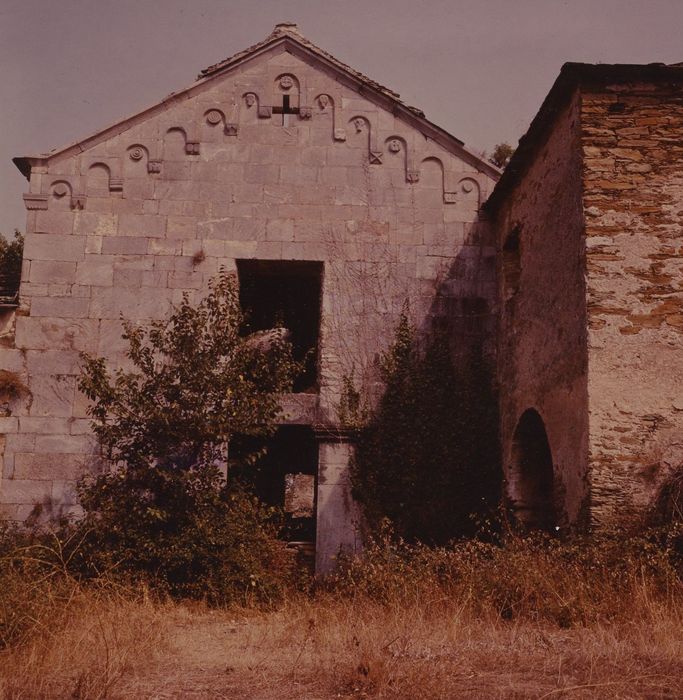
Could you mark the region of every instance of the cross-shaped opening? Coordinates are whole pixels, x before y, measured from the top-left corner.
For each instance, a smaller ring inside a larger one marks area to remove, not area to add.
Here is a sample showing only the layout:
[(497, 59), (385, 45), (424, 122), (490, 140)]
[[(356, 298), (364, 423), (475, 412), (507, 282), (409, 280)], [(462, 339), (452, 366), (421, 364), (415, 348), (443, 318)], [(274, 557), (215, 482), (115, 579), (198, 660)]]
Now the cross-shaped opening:
[(289, 124), (290, 115), (299, 114), (299, 107), (290, 107), (290, 95), (285, 94), (281, 97), (283, 98), (282, 107), (276, 106), (273, 109), (273, 114), (282, 114), (282, 126), (288, 126)]

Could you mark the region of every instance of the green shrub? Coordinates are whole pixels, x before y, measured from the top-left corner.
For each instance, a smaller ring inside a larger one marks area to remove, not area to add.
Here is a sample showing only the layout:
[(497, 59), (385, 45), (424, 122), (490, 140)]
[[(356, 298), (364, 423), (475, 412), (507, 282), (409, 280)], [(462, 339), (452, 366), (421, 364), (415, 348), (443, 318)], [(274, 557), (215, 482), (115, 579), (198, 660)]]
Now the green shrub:
[(241, 603), (269, 604), (279, 601), (292, 574), (290, 557), (277, 537), (279, 526), (278, 512), (261, 504), (255, 497), (237, 487), (230, 489), (225, 486), (221, 476), (206, 469), (188, 470), (172, 474), (161, 469), (147, 475), (131, 468), (96, 477), (80, 484), (80, 497), (87, 514), (77, 527), (83, 534), (83, 540), (73, 559), (72, 568), (89, 576), (105, 574), (110, 577), (141, 581), (157, 592), (183, 598), (203, 599), (212, 604)]
[(676, 601), (683, 593), (674, 553), (659, 541), (655, 531), (627, 536), (594, 536), (561, 541), (540, 533), (528, 536), (509, 535), (498, 544), (474, 539), (442, 547), (429, 547), (422, 544), (410, 544), (385, 536), (372, 540), (360, 556), (342, 560), (338, 571), (325, 581), (325, 589), (341, 596), (367, 598), (382, 604), (409, 606), (417, 601), (461, 601), (463, 609), (477, 616), (493, 615), (506, 620), (545, 620), (564, 627), (614, 620), (631, 610), (635, 600), (659, 602)]
[[(415, 331), (404, 313), (397, 328), (393, 344), (382, 358), (380, 367), (385, 390), (377, 408), (359, 431), (356, 453), (352, 466), (353, 496), (361, 503), (370, 526), (376, 531), (383, 518), (388, 518), (396, 534), (406, 540), (440, 545), (455, 537), (473, 534), (477, 529), (477, 521), (498, 506), (501, 479), (498, 451), (496, 403), (489, 371), (483, 360), (472, 356), (456, 373), (445, 333), (435, 333), (419, 347)], [(351, 408), (361, 405), (354, 394)]]
[[(227, 447), (232, 436), (266, 437), (273, 434), (280, 409), (279, 395), (289, 389), (298, 366), (292, 359), (290, 346), (277, 335), (269, 344), (255, 343), (239, 335), (243, 320), (234, 278), (223, 271), (210, 285), (209, 294), (194, 306), (186, 295), (169, 317), (140, 328), (124, 321), (127, 356), (133, 369), (110, 375), (104, 359), (83, 355), (84, 366), (79, 386), (92, 402), (88, 413), (93, 419), (93, 429), (112, 468), (79, 484), (79, 496), (86, 515), (77, 526), (84, 540), (75, 561), (81, 571), (91, 575), (105, 570), (145, 579), (159, 589), (177, 595), (224, 602), (241, 597), (266, 602), (276, 599), (288, 574), (287, 559), (277, 538), (278, 514), (223, 477), (218, 467), (227, 464)], [(256, 454), (245, 454), (244, 461), (253, 462)]]
[(24, 238), (20, 232), (15, 230), (13, 240), (9, 241), (4, 236), (0, 234), (0, 296), (12, 296), (17, 293), (20, 285)]

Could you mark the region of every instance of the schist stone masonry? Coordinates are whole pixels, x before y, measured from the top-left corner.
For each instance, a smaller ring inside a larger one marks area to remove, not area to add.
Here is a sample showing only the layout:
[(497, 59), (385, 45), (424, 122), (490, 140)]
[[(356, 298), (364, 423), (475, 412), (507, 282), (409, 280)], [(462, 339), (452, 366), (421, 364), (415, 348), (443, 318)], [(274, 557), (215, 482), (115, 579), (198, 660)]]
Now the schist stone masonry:
[(22, 521), (39, 505), (48, 516), (75, 510), (74, 482), (98, 454), (86, 416), (87, 402), (77, 389), (79, 350), (106, 356), (113, 366), (125, 364), (120, 317), (143, 321), (164, 316), (185, 292), (197, 299), (221, 266), (236, 270), (242, 299), (265, 330), (283, 316), (297, 346), (315, 351), (292, 394), (283, 398), (285, 414), (269, 457), (285, 509), (302, 520), (301, 540), (315, 542), (317, 571), (329, 571), (339, 550), (353, 551), (360, 545), (359, 516), (349, 493), (348, 462), (353, 446), (339, 426), (338, 411), (343, 377), (353, 373), (360, 383), (373, 384), (374, 357), (388, 346), (406, 299), (418, 327), (438, 317), (447, 321), (456, 347), (477, 344), (495, 361), (501, 416), (501, 447), (507, 499), (523, 521), (544, 526), (607, 520), (621, 504), (645, 497), (664, 466), (680, 459), (683, 412), (683, 309), (681, 221), (683, 214), (683, 67), (566, 65), (504, 175), (389, 91), (313, 45), (292, 24), (281, 24), (264, 41), (203, 71), (192, 86), (79, 142), (45, 155), (15, 159), (30, 184), (20, 307), (4, 310), (0, 366), (21, 375), (31, 394), (9, 402), (0, 423), (2, 454), (0, 508), (3, 517)]

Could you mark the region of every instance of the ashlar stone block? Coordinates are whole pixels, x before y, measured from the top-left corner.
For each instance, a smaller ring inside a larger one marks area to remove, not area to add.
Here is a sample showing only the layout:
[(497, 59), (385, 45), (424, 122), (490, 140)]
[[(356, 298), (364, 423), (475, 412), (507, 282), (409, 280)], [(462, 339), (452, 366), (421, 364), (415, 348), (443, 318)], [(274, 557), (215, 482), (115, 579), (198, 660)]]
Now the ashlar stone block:
[(31, 305), (31, 316), (34, 317), (75, 318), (84, 318), (88, 316), (88, 309), (90, 302), (88, 298), (59, 297), (46, 296), (33, 299)]
[(34, 233), (38, 233), (64, 235), (68, 235), (74, 233), (74, 214), (69, 211), (54, 211), (46, 210), (36, 212), (35, 224), (33, 230)]
[(27, 371), (31, 375), (48, 375), (79, 374), (79, 352), (72, 350), (27, 350), (25, 354)]
[(26, 235), (24, 247), (24, 258), (28, 260), (61, 261), (79, 261), (84, 259), (86, 236), (68, 235), (62, 235), (46, 233), (35, 234), (31, 233)]
[(118, 234), (124, 236), (138, 236), (144, 238), (160, 238), (165, 235), (166, 227), (166, 216), (157, 216), (137, 214), (130, 214), (124, 213), (119, 216), (118, 227)]
[(31, 385), (32, 399), (30, 411), (32, 416), (60, 417), (69, 417), (71, 414), (77, 377), (68, 375), (36, 375), (31, 378)]
[(83, 472), (87, 462), (82, 455), (59, 453), (42, 454), (28, 453), (17, 453), (15, 457), (14, 478), (18, 480), (41, 480), (45, 479), (76, 480)]
[(111, 257), (98, 255), (94, 256), (88, 255), (85, 261), (78, 263), (75, 280), (79, 284), (97, 286), (111, 286), (113, 282), (113, 262)]
[(49, 501), (51, 496), (52, 483), (49, 478), (44, 480), (26, 479), (3, 479), (0, 483), (0, 502), (4, 504), (37, 504)]
[(41, 284), (51, 283), (64, 284), (73, 284), (76, 273), (76, 262), (60, 262), (52, 260), (34, 260), (29, 271), (28, 278), (31, 282)]

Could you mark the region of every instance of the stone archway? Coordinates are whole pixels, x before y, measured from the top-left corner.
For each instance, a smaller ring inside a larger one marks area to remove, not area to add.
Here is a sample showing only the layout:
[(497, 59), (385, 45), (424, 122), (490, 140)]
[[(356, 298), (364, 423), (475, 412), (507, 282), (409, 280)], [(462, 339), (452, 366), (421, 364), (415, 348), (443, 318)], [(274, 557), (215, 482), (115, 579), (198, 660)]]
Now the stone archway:
[(514, 433), (508, 475), (508, 497), (514, 518), (524, 529), (553, 530), (557, 524), (557, 517), (554, 494), (554, 473), (552, 455), (543, 420), (535, 409), (527, 409), (520, 418)]

